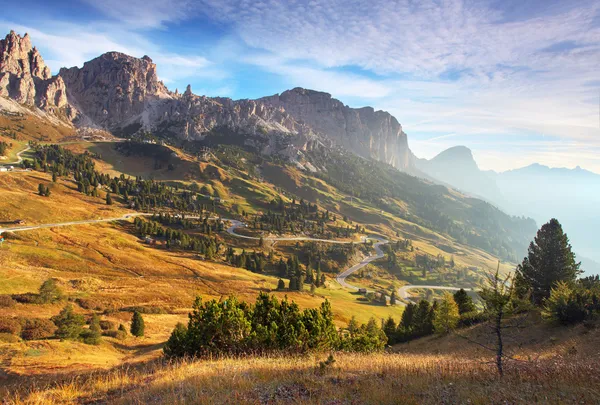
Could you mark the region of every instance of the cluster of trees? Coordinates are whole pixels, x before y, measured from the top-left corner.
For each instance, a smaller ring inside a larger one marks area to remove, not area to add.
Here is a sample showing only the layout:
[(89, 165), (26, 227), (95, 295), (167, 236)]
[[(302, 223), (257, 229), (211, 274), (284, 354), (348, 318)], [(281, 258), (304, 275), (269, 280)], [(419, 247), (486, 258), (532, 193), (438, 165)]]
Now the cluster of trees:
[(421, 300), (417, 304), (409, 303), (404, 310), (400, 322), (396, 323), (391, 316), (384, 323), (383, 329), (390, 344), (406, 342), (418, 338), (436, 333), (445, 334), (461, 326), (469, 326), (481, 322), (486, 319), (484, 314), (477, 310), (472, 299), (464, 289), (460, 289), (453, 294), (446, 293), (442, 299), (431, 303), (426, 300)]
[(9, 145), (8, 143), (4, 141), (0, 141), (0, 156), (4, 156), (9, 148), (10, 146), (11, 148), (12, 144)]
[(574, 254), (567, 235), (558, 220), (552, 219), (540, 228), (534, 240), (529, 245), (528, 254), (517, 268), (514, 280), (514, 288), (516, 297), (522, 300), (530, 300), (533, 305), (541, 307), (546, 318), (561, 324), (572, 324), (596, 318), (600, 313), (600, 281), (598, 276), (577, 279), (582, 272)]
[(161, 212), (161, 213), (152, 215), (152, 220), (170, 227), (180, 227), (184, 229), (198, 229), (209, 236), (213, 233), (223, 231), (224, 227), (223, 221), (219, 218), (211, 224), (209, 215), (206, 215), (200, 220), (196, 220), (185, 217), (187, 216), (183, 213), (176, 215)]
[(273, 263), (272, 254), (267, 255), (263, 252), (246, 252), (244, 249), (240, 254), (236, 255), (232, 247), (228, 247), (225, 256), (227, 262), (233, 266), (243, 268), (256, 273), (263, 273), (267, 270), (267, 266), (272, 266)]
[[(336, 217), (328, 211), (320, 211), (316, 204), (306, 203), (302, 198), (298, 204), (294, 198), (289, 204), (285, 203), (281, 197), (272, 200), (270, 204), (272, 209), (258, 217), (252, 224), (254, 228), (258, 229), (275, 231), (281, 233), (287, 231), (291, 233), (310, 231), (310, 232), (323, 234), (327, 223), (336, 221)], [(338, 229), (336, 234), (348, 236), (358, 231), (358, 226), (356, 228)], [(274, 210), (279, 212), (271, 211)]]
[(181, 249), (195, 251), (204, 255), (209, 259), (213, 258), (219, 252), (221, 245), (214, 237), (203, 236), (200, 238), (192, 237), (181, 230), (176, 230), (169, 228), (165, 228), (153, 221), (147, 221), (137, 216), (134, 220), (134, 225), (137, 231), (140, 236), (153, 236), (165, 239), (167, 248), (171, 248), (176, 247)]
[[(121, 324), (117, 330), (116, 325), (111, 322), (102, 320), (98, 314), (94, 313), (88, 317), (76, 312), (71, 304), (67, 303), (59, 313), (49, 319), (35, 318), (0, 318), (0, 333), (20, 336), (26, 340), (44, 339), (54, 337), (63, 340), (78, 340), (87, 344), (96, 345), (100, 343), (103, 335), (122, 339), (127, 336), (127, 329)], [(4, 296), (0, 303), (2, 306), (15, 305), (13, 301), (38, 304), (54, 304), (59, 303), (67, 298), (55, 279), (50, 278), (44, 281), (40, 287), (39, 292), (35, 297), (15, 296), (15, 300), (8, 296)], [(136, 312), (132, 317), (131, 332), (133, 336), (144, 336), (144, 323), (140, 314)]]
[(327, 300), (317, 309), (306, 309), (301, 311), (297, 304), (286, 299), (280, 301), (274, 296), (260, 292), (254, 305), (242, 302), (233, 296), (221, 301), (212, 300), (204, 303), (201, 298), (196, 298), (187, 326), (181, 323), (176, 326), (164, 348), (164, 352), (167, 357), (201, 357), (215, 355), (236, 355), (275, 352), (302, 353), (310, 351), (341, 350), (368, 352), (382, 350), (386, 343), (386, 337), (374, 320), (367, 325), (359, 326), (354, 322), (348, 330), (338, 331), (333, 321), (333, 315), (330, 304)]
[(51, 193), (49, 187), (41, 183), (38, 186), (38, 194), (41, 196), (49, 197)]
[[(188, 190), (181, 190), (176, 186), (171, 187), (161, 182), (152, 180), (145, 180), (140, 177), (131, 178), (123, 175), (112, 178), (107, 174), (103, 174), (97, 171), (93, 159), (94, 155), (87, 152), (78, 155), (57, 145), (45, 145), (33, 144), (35, 156), (32, 164), (27, 160), (23, 162), (26, 167), (32, 166), (37, 170), (51, 171), (54, 177), (66, 177), (72, 174), (79, 191), (87, 195), (99, 196), (99, 189), (105, 188), (116, 196), (121, 196), (123, 200), (137, 210), (146, 210), (160, 208), (170, 208), (178, 211), (195, 212), (201, 212), (208, 206), (203, 203), (204, 199), (195, 192)], [(213, 212), (215, 208), (213, 200), (212, 207)]]

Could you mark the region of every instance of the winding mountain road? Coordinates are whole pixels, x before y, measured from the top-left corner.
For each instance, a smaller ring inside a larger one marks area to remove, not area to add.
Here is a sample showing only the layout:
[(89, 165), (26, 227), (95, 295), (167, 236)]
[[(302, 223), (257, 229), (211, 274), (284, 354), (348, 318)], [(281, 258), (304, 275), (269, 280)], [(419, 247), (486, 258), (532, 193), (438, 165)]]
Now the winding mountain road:
[(147, 216), (153, 214), (139, 213), (135, 213), (131, 214), (126, 214), (120, 217), (91, 220), (70, 221), (68, 222), (35, 225), (25, 226), (21, 226), (5, 228), (0, 228), (0, 234), (6, 232), (20, 232), (34, 230), (39, 229), (69, 226), (90, 224), (110, 222), (121, 220), (127, 220), (134, 217), (139, 216)]
[[(337, 275), (336, 280), (341, 286), (350, 290), (357, 291), (360, 289), (346, 281), (347, 277), (366, 266), (370, 263), (385, 256), (381, 247), (389, 242), (388, 240), (377, 236), (371, 236), (369, 237), (363, 237), (361, 243), (366, 243), (368, 239), (377, 241), (373, 246), (375, 253)], [(144, 213), (131, 213), (119, 217), (90, 220), (71, 221), (65, 222), (4, 228), (0, 228), (0, 234), (7, 232), (20, 232), (39, 229), (90, 224), (111, 222), (122, 220), (127, 220), (139, 216), (149, 216), (154, 214)], [(398, 288), (398, 295), (402, 300), (413, 303), (408, 292), (410, 289), (432, 289), (456, 291), (460, 289), (459, 287), (424, 285), (406, 285)], [(299, 237), (266, 237), (262, 240), (275, 242), (280, 241), (310, 241), (339, 244), (344, 244), (357, 243), (353, 241), (344, 241), (297, 236)], [(259, 241), (260, 237), (242, 235), (235, 232), (236, 229), (247, 226), (243, 222), (233, 219), (221, 218), (220, 219), (231, 223), (230, 227), (226, 229), (227, 233), (235, 237)], [(195, 217), (187, 216), (187, 218), (197, 219), (201, 217)], [(472, 288), (463, 288), (467, 291), (472, 291)], [(400, 305), (407, 305), (400, 301), (399, 301)], [(220, 218), (213, 217), (211, 220), (215, 220)]]
[(27, 146), (26, 148), (16, 153), (17, 161), (11, 162), (1, 162), (3, 166), (4, 165), (9, 165), (20, 164), (23, 160), (22, 156), (20, 155), (31, 149), (30, 146)]

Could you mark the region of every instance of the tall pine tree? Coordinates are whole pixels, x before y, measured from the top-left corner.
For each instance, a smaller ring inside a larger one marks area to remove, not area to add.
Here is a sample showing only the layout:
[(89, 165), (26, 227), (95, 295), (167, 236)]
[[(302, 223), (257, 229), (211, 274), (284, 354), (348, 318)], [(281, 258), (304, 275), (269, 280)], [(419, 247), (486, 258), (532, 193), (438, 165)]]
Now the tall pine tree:
[(515, 279), (515, 287), (519, 295), (523, 295), (525, 291), (530, 292), (533, 303), (540, 305), (550, 294), (551, 289), (560, 281), (570, 283), (574, 282), (580, 273), (580, 263), (575, 261), (575, 254), (572, 252), (568, 237), (563, 231), (562, 227), (558, 220), (552, 218), (548, 223), (544, 224), (537, 233), (536, 237), (531, 243), (528, 250), (528, 255), (517, 268)]

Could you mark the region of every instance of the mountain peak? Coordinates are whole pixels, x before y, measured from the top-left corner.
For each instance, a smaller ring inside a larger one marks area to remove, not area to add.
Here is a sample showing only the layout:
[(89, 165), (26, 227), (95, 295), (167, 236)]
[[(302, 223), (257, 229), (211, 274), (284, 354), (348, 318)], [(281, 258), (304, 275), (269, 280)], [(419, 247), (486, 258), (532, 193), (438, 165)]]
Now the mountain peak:
[(447, 149), (443, 151), (434, 157), (431, 161), (452, 160), (464, 163), (472, 163), (476, 165), (472, 152), (469, 148), (465, 146), (459, 145)]
[[(47, 112), (51, 112), (58, 108), (68, 107), (66, 91), (63, 81), (57, 77), (52, 77), (50, 70), (46, 65), (37, 48), (33, 47), (27, 33), (22, 37), (14, 31), (10, 32), (0, 43), (0, 96), (8, 97), (19, 103), (37, 107)], [(72, 111), (64, 111), (68, 117)]]

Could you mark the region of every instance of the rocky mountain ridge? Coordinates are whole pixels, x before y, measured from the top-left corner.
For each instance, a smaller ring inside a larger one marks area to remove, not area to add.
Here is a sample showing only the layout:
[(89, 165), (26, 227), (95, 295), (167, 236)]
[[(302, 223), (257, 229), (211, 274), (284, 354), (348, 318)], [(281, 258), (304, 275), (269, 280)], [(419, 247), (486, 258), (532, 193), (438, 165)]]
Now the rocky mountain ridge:
[(148, 56), (137, 58), (116, 52), (109, 52), (85, 63), (82, 67), (62, 68), (57, 76), (51, 76), (38, 51), (32, 47), (28, 34), (21, 38), (12, 31), (2, 43), (3, 62), (0, 66), (0, 94), (23, 104), (33, 105), (62, 117), (80, 127), (89, 127), (107, 130), (118, 136), (129, 136), (139, 131), (147, 131), (163, 136), (187, 140), (202, 139), (215, 129), (224, 128), (235, 131), (250, 138), (257, 137), (263, 139), (263, 153), (272, 153), (284, 149), (287, 155), (294, 155), (290, 148), (302, 151), (320, 144), (335, 144), (359, 155), (386, 162), (400, 169), (411, 168), (413, 156), (408, 147), (407, 137), (398, 121), (388, 113), (367, 107), (354, 110), (328, 94), (297, 88), (280, 94), (255, 100), (233, 100), (228, 98), (200, 96), (193, 94), (189, 85), (185, 93), (172, 92), (158, 79), (156, 66)]
[(279, 94), (259, 99), (269, 105), (282, 108), (298, 121), (309, 126), (318, 132), (324, 134), (337, 144), (361, 156), (385, 162), (399, 169), (407, 169), (413, 165), (413, 156), (408, 146), (407, 137), (397, 119), (385, 111), (376, 111), (371, 107), (351, 108), (327, 93), (299, 88), (295, 88)]
[(34, 106), (45, 112), (70, 120), (76, 116), (76, 112), (69, 103), (65, 84), (61, 76), (51, 76), (50, 69), (46, 66), (42, 57), (39, 52), (32, 44), (28, 33), (21, 37), (12, 30), (4, 40), (0, 40), (0, 95), (14, 100), (19, 103)]

